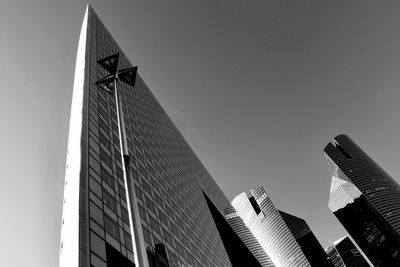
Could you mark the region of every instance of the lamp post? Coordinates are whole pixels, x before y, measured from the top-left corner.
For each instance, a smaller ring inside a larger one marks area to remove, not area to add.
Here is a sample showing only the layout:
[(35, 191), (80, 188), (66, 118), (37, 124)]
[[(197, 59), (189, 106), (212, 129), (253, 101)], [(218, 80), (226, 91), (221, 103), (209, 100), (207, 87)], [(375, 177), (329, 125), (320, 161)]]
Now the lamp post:
[(120, 81), (130, 86), (134, 87), (137, 73), (137, 67), (131, 67), (118, 70), (118, 65), (119, 53), (115, 54), (97, 61), (99, 65), (109, 72), (110, 74), (94, 83), (112, 95), (115, 95), (120, 143), (121, 154), (123, 169), (124, 181), (128, 191), (127, 201), (130, 208), (129, 210), (131, 229), (132, 234), (135, 241), (133, 245), (135, 252), (135, 257), (138, 267), (149, 267), (147, 255), (145, 248), (143, 234), (141, 226), (136, 195), (134, 189), (133, 181), (130, 174), (130, 163), (123, 112), (120, 94), (118, 87), (119, 80)]

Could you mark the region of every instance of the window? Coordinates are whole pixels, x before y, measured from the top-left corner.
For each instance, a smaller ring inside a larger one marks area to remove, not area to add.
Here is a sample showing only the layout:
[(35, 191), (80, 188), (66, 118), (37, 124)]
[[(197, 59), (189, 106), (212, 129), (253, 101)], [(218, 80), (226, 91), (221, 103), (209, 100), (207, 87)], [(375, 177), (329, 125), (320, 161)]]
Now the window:
[(153, 216), (149, 216), (150, 222), (150, 226), (151, 224), (152, 229), (159, 233), (160, 233), (160, 227), (158, 222)]
[(119, 180), (124, 181), (124, 178), (122, 169), (121, 169), (117, 167), (116, 171), (118, 179), (121, 179)]
[(147, 208), (153, 212), (155, 215), (156, 213), (156, 211), (155, 206), (151, 199), (146, 196), (146, 204)]
[(103, 214), (102, 210), (96, 206), (93, 202), (90, 201), (90, 217), (97, 223), (102, 226), (104, 225)]
[(105, 241), (93, 232), (90, 232), (90, 237), (91, 251), (92, 251), (101, 258), (105, 259), (106, 255), (105, 245)]
[(138, 203), (139, 214), (142, 219), (147, 222), (147, 218), (145, 208), (144, 210), (143, 206)]
[(103, 149), (103, 146), (100, 151), (100, 155), (102, 162), (104, 162), (108, 167), (112, 168), (112, 162), (113, 162), (106, 149)]
[(118, 227), (114, 220), (110, 217), (107, 214), (105, 217), (105, 228), (106, 232), (110, 234), (113, 237), (118, 240), (119, 240), (119, 234)]
[(113, 211), (115, 212), (116, 210), (116, 203), (114, 198), (111, 194), (106, 191), (104, 191), (104, 196), (103, 198), (105, 205)]
[(98, 161), (96, 160), (95, 159), (92, 155), (89, 154), (89, 166), (98, 174), (100, 174), (100, 165)]
[(114, 181), (113, 183), (114, 179), (113, 177), (103, 166), (101, 169), (101, 176), (103, 180), (106, 184), (112, 188), (114, 188)]
[(141, 191), (139, 187), (135, 184), (135, 191), (137, 198), (143, 201), (142, 191)]
[(106, 147), (108, 149), (110, 149), (111, 145), (109, 140), (107, 136), (101, 131), (100, 130), (99, 140), (100, 138), (100, 143)]
[(125, 188), (121, 185), (119, 184), (118, 188), (119, 192), (120, 198), (126, 202), (126, 195)]
[(129, 225), (129, 215), (128, 210), (122, 207), (121, 209), (121, 213), (122, 219), (125, 223)]
[(130, 250), (132, 253), (133, 249), (131, 235), (128, 233), (124, 231), (125, 243), (126, 246), (128, 250)]
[(90, 176), (89, 181), (90, 190), (94, 193), (101, 199), (102, 195), (102, 188), (100, 184), (92, 177), (91, 178)]
[(100, 150), (99, 147), (99, 146), (95, 140), (90, 136), (89, 137), (89, 146), (98, 154)]
[(151, 245), (152, 245), (152, 243), (150, 233), (146, 227), (144, 226), (142, 226), (144, 238), (147, 243)]

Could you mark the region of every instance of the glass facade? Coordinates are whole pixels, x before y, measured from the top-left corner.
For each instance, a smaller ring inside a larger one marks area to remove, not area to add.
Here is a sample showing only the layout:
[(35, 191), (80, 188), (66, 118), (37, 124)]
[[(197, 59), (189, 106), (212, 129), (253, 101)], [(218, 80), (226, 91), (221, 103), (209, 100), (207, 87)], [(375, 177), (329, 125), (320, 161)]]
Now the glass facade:
[(245, 245), (246, 245), (263, 267), (271, 267), (275, 266), (271, 260), (268, 255), (246, 225), (244, 223), (242, 219), (233, 207), (232, 205), (228, 204), (225, 208), (225, 217), (228, 222), (232, 228), (237, 234), (241, 239)]
[(346, 267), (343, 261), (338, 252), (334, 246), (329, 246), (331, 247), (326, 248), (326, 253), (329, 258), (331, 261), (334, 267)]
[(279, 212), (301, 249), (311, 266), (318, 266), (333, 267), (332, 263), (328, 258), (324, 250), (311, 230), (305, 220), (284, 212), (280, 210)]
[(252, 197), (249, 198), (244, 192), (233, 199), (232, 204), (238, 216), (242, 219), (244, 223), (251, 232), (271, 260), (276, 266), (289, 267), (294, 267), (311, 266), (283, 219), (279, 212), (275, 207), (267, 193), (263, 187), (259, 187), (250, 190)]
[(332, 175), (332, 179), (329, 200), (329, 207), (356, 243), (361, 249), (374, 266), (396, 266), (400, 265), (400, 238), (399, 234), (400, 226), (400, 186), (348, 137), (344, 135), (340, 135), (325, 147), (324, 151), (330, 167)]
[[(349, 237), (345, 237), (341, 239), (336, 241), (335, 241), (333, 245), (327, 248), (326, 252), (330, 259), (334, 265), (334, 267), (369, 267), (371, 266), (363, 256), (359, 249), (355, 245)], [(379, 264), (375, 266), (380, 266)]]
[[(134, 87), (122, 83), (118, 83), (123, 111), (130, 161), (130, 175), (125, 182), (115, 97), (96, 86), (94, 83), (108, 74), (96, 61), (119, 52), (119, 69), (133, 66), (129, 61), (91, 7), (88, 6), (82, 28), (78, 51), (68, 147), (60, 259), (60, 266), (79, 266), (83, 267), (96, 266), (135, 266), (139, 244), (134, 239), (138, 236), (143, 241), (149, 266), (208, 266), (217, 267), (234, 265), (230, 260), (207, 201), (211, 201), (217, 211), (221, 214), (228, 200), (184, 139), (138, 73)], [(132, 215), (135, 211), (139, 218), (140, 232), (133, 234)], [(138, 210), (130, 210), (128, 201), (134, 197), (136, 201)], [(134, 194), (128, 194), (127, 183), (131, 183)]]

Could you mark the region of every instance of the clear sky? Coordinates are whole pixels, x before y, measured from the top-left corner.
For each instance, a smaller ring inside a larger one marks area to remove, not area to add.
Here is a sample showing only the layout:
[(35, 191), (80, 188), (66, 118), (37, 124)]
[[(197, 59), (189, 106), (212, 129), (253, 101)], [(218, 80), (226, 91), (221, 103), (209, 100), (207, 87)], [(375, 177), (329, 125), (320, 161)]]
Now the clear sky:
[[(265, 186), (277, 206), (283, 210), (305, 219), (324, 246), (344, 235), (344, 231), (326, 206), (331, 177), (321, 149), (337, 134), (346, 133), (398, 181), (400, 146), (400, 1), (209, 1), (92, 0), (91, 4), (132, 62), (139, 67), (140, 74), (229, 199), (254, 186)], [(86, 3), (78, 0), (17, 0), (9, 1), (1, 0), (0, 5), (0, 56), (1, 60), (0, 133), (1, 161), (0, 198), (0, 256), (3, 266), (34, 267), (57, 267), (67, 136), (75, 60), (79, 34)]]

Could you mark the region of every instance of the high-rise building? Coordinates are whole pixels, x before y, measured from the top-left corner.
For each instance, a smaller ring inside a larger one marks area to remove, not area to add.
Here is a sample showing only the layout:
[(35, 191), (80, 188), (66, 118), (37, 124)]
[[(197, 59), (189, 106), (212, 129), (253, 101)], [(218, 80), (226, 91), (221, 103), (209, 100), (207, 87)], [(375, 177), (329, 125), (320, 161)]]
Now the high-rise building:
[[(95, 84), (112, 70), (133, 67), (91, 7), (87, 6), (79, 39), (71, 110), (64, 195), (60, 253), (60, 267), (117, 266), (121, 267), (208, 266), (247, 266), (242, 262), (248, 262), (253, 266), (260, 266), (253, 256), (235, 234), (223, 217), (223, 209), (228, 202), (226, 197), (201, 163), (155, 98), (138, 73), (132, 83), (118, 83), (118, 93), (120, 101), (116, 101), (117, 90), (107, 92)], [(110, 80), (110, 84), (116, 86), (118, 80)], [(122, 150), (129, 153), (122, 156)], [(105, 58), (109, 61), (99, 61)]]
[(230, 203), (225, 208), (225, 215), (226, 219), (232, 228), (237, 234), (243, 242), (249, 249), (253, 254), (260, 264), (264, 267), (274, 267), (275, 265), (271, 260), (266, 252), (254, 236), (250, 230), (245, 224), (242, 219)]
[(335, 247), (333, 245), (328, 247), (327, 246), (326, 250), (325, 250), (328, 257), (331, 261), (334, 266), (335, 267), (346, 267), (343, 261)]
[(364, 257), (362, 253), (356, 246), (349, 237), (344, 237), (338, 240), (333, 243), (333, 245), (327, 248), (326, 252), (328, 256), (334, 265), (334, 267), (369, 267), (371, 266)]
[[(250, 190), (251, 197), (248, 197), (246, 193), (242, 193), (235, 197), (231, 203), (236, 212), (228, 211), (226, 215), (230, 223), (239, 222), (238, 220), (233, 221), (232, 219), (237, 214), (241, 219), (273, 263), (277, 266), (284, 267), (294, 267), (311, 266), (279, 212), (275, 207), (267, 193), (263, 187), (258, 187)], [(258, 246), (249, 246), (255, 256), (254, 249), (258, 249)], [(243, 230), (239, 236), (247, 236)], [(233, 226), (236, 231), (241, 228)], [(253, 242), (250, 238), (252, 244)]]
[(400, 266), (400, 186), (346, 135), (339, 135), (330, 143), (325, 147), (324, 151), (332, 173), (332, 177), (329, 200), (329, 207), (347, 231), (352, 238), (365, 254), (374, 266)]
[(278, 211), (291, 232), (311, 266), (315, 266), (316, 267), (320, 266), (329, 267), (333, 267), (332, 263), (328, 258), (324, 250), (306, 222), (306, 221), (300, 218), (282, 211)]

